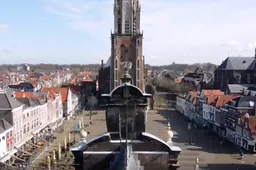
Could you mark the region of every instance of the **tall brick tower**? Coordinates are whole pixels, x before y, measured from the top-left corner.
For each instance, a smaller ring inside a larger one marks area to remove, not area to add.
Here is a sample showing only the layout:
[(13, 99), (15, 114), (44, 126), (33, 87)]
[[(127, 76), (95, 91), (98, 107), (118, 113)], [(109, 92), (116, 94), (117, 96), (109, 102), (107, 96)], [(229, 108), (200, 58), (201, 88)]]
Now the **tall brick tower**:
[(111, 34), (111, 42), (110, 75), (110, 92), (121, 83), (121, 78), (123, 71), (121, 65), (124, 61), (132, 62), (132, 69), (130, 70), (130, 74), (132, 78), (132, 84), (138, 87), (144, 92), (145, 87), (144, 86), (144, 58), (142, 50), (143, 42), (143, 35), (140, 30), (140, 18), (141, 8), (139, 0), (114, 0), (114, 33)]

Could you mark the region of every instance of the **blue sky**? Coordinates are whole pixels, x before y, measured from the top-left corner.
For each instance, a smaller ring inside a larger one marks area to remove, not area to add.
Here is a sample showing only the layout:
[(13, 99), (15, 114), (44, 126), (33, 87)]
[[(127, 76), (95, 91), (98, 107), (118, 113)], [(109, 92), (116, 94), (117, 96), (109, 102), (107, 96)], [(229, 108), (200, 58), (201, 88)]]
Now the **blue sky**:
[[(93, 63), (100, 63), (101, 59), (107, 60), (110, 55), (110, 30), (113, 29), (113, 0), (5, 0), (1, 0), (0, 5), (0, 64), (15, 63)], [(218, 64), (228, 56), (254, 56), (254, 50), (256, 43), (256, 12), (255, 8), (256, 4), (256, 0), (145, 0), (141, 0), (142, 12), (142, 22), (141, 26), (144, 34), (144, 52), (146, 59), (146, 63), (152, 64), (183, 63), (210, 62)]]

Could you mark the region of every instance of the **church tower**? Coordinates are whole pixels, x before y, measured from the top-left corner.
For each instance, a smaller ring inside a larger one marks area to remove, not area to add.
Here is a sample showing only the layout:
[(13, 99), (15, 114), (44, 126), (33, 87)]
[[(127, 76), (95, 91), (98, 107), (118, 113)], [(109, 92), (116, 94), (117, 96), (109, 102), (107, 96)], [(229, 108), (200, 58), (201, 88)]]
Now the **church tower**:
[(132, 84), (138, 87), (144, 92), (144, 58), (142, 49), (143, 41), (143, 35), (140, 29), (140, 18), (141, 8), (139, 0), (114, 0), (114, 10), (113, 8), (114, 16), (114, 33), (111, 33), (111, 49), (110, 84), (110, 92), (116, 87), (121, 84), (121, 77), (123, 73), (121, 64), (126, 61), (132, 63), (132, 67), (129, 73), (133, 79), (131, 80)]

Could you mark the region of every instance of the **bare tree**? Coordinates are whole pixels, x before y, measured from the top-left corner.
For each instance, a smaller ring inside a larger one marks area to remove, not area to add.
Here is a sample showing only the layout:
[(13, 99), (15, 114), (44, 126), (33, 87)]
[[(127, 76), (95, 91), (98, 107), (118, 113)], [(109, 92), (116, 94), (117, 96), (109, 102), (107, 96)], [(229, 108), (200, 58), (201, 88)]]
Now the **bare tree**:
[(182, 83), (179, 83), (181, 84), (174, 82), (174, 81), (164, 77), (156, 77), (152, 79), (151, 82), (152, 85), (156, 86), (156, 90), (158, 91), (161, 91), (173, 93), (185, 93), (189, 91), (190, 90), (192, 89), (187, 85)]
[(98, 101), (96, 97), (92, 95), (88, 97), (87, 104), (89, 106), (90, 112), (90, 124), (92, 124), (91, 118), (92, 120), (92, 115), (95, 109), (96, 104), (97, 106)]

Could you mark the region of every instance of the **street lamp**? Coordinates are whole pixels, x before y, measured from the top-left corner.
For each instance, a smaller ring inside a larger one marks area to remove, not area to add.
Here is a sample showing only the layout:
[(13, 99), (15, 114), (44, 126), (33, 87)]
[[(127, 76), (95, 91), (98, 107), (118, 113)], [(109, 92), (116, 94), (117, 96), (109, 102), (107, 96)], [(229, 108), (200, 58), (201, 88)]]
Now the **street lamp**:
[(191, 122), (188, 123), (188, 128), (190, 139), (189, 143), (192, 144), (193, 143), (191, 129), (192, 129), (191, 124)]

